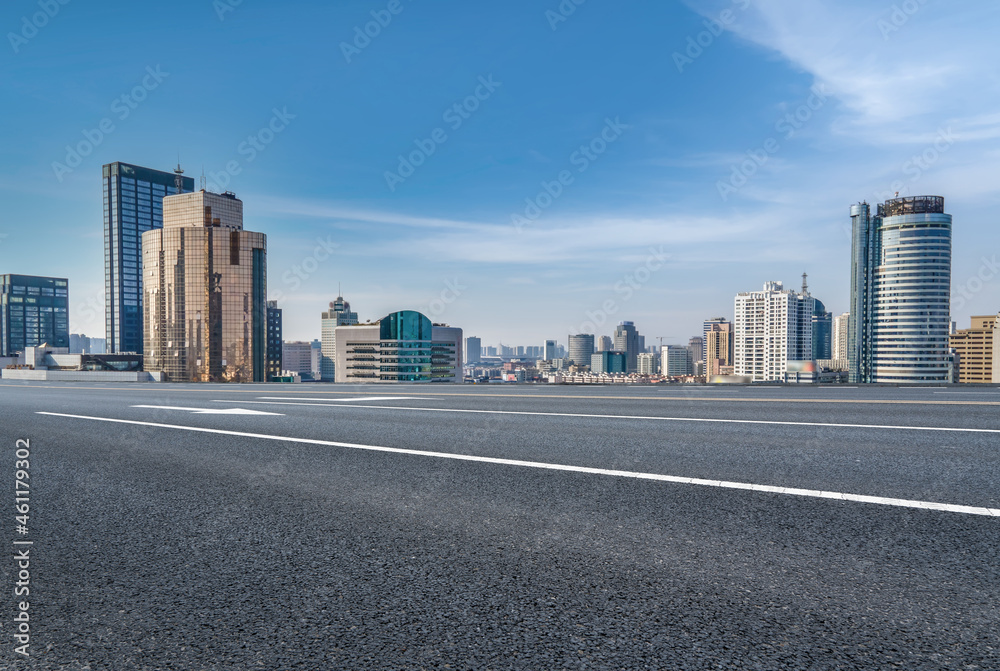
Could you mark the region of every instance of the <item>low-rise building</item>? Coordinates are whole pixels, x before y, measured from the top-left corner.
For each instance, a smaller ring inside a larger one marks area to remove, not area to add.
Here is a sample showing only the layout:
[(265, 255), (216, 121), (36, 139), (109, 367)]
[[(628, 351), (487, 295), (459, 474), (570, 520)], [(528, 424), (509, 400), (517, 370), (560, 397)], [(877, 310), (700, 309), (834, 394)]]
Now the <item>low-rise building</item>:
[(463, 334), (460, 328), (432, 324), (429, 318), (417, 311), (401, 311), (390, 314), (373, 323), (338, 326), (335, 334), (336, 348), (335, 381), (339, 383), (422, 383), (463, 382)]
[(992, 315), (990, 316), (972, 316), (970, 328), (957, 331), (949, 336), (949, 345), (958, 357), (958, 383), (985, 383), (1000, 382), (1000, 377), (996, 376), (998, 340), (996, 334), (1000, 317)]

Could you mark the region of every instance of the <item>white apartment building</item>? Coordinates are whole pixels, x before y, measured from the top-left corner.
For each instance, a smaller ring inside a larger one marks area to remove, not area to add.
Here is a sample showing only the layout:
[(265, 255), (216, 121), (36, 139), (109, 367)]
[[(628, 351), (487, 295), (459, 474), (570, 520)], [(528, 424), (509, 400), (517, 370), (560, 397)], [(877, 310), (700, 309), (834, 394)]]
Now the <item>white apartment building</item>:
[(766, 282), (763, 291), (739, 293), (735, 300), (734, 374), (738, 376), (748, 376), (754, 381), (783, 381), (788, 361), (804, 361), (812, 359), (812, 316), (815, 309), (815, 298), (784, 289), (781, 282)]

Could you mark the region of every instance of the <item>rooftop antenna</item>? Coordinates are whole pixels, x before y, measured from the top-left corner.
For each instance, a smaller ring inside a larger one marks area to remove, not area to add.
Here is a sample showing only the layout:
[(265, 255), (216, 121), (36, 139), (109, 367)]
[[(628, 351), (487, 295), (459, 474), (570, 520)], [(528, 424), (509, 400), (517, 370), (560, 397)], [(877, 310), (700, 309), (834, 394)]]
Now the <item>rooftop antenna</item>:
[(200, 180), (200, 190), (205, 192), (206, 188), (206, 178), (204, 170), (204, 164), (202, 167), (202, 172)]
[(179, 152), (178, 154), (178, 165), (174, 171), (175, 177), (175, 186), (177, 194), (183, 193), (183, 176), (184, 172), (180, 165), (179, 158)]
[(804, 272), (802, 276), (802, 294), (805, 296), (809, 296), (808, 286), (807, 281), (807, 273)]

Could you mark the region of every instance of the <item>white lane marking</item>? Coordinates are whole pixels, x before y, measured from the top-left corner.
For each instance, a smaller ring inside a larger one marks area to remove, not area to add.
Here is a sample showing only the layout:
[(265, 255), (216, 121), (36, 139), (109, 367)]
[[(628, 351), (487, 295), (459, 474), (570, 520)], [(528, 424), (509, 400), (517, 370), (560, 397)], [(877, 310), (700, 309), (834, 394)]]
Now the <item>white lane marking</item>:
[(994, 394), (1000, 394), (1000, 391), (994, 391), (985, 390), (981, 391), (936, 391), (932, 393), (939, 394), (969, 394), (973, 395)]
[(310, 403), (271, 401), (232, 401), (214, 400), (210, 402), (227, 403), (304, 406), (319, 407), (342, 407), (401, 410), (424, 412), (439, 412), (562, 417), (641, 420), (683, 422), (722, 423), (796, 426), (900, 430), (981, 433), (1000, 433), (1000, 429), (907, 426), (885, 425), (851, 424), (765, 420), (698, 418), (596, 414), (515, 411), (412, 407), (394, 406), (377, 406), (363, 405), (341, 406), (331, 403)]
[[(398, 396), (398, 397), (389, 396), (377, 397), (379, 396), (348, 398), (310, 398), (290, 397), (286, 396), (284, 397), (256, 397), (265, 400), (292, 400), (315, 401), (353, 402), (366, 402), (383, 401), (406, 400), (437, 400), (435, 399), (426, 399), (415, 397)], [(243, 401), (233, 401), (237, 403)]]
[(303, 438), (290, 437), (208, 428), (48, 412), (36, 412), (41, 415), (135, 425), (223, 435), (315, 445), (482, 463), (646, 480), (727, 489), (735, 489), (816, 498), (833, 499), (899, 507), (924, 509), (975, 515), (1000, 517), (1000, 509), (913, 500), (889, 498), (845, 493), (713, 480), (637, 472), (470, 455), (367, 445)]
[(283, 414), (245, 409), (244, 408), (214, 409), (181, 407), (148, 405), (133, 405), (132, 408), (153, 409), (180, 411), (186, 411), (195, 414), (218, 414), (241, 415), (258, 415), (283, 416)]

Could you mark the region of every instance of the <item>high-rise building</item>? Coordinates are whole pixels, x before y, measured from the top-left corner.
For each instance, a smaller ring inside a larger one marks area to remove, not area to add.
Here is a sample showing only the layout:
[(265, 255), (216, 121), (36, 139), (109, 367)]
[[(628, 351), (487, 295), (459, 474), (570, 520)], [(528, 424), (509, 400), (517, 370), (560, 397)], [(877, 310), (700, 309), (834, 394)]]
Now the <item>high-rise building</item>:
[(950, 346), (958, 356), (958, 383), (992, 383), (1000, 381), (994, 374), (996, 367), (996, 353), (1000, 343), (997, 339), (997, 330), (1000, 326), (1000, 318), (996, 315), (988, 316), (972, 316), (970, 328), (957, 331), (950, 336)]
[(722, 368), (733, 367), (733, 324), (728, 321), (711, 320), (706, 336), (706, 350), (705, 369), (706, 375), (722, 375)]
[(217, 194), (203, 191), (166, 196), (163, 200), (163, 227), (146, 231), (142, 237), (143, 267), (144, 356), (146, 371), (164, 371), (169, 379), (177, 381), (230, 382), (261, 382), (265, 380), (268, 342), (266, 293), (266, 235), (243, 230), (243, 203), (232, 193)]
[(44, 344), (54, 348), (70, 348), (70, 338), (68, 316), (68, 279), (8, 274), (0, 276), (0, 357), (12, 357), (28, 348)]
[(592, 373), (619, 374), (625, 374), (627, 371), (627, 354), (623, 352), (607, 351), (591, 354), (590, 367)]
[(194, 179), (182, 177), (180, 167), (173, 173), (160, 171), (119, 162), (103, 165), (103, 211), (104, 231), (106, 347), (110, 353), (143, 352), (143, 278), (141, 238), (145, 231), (163, 228), (163, 198), (178, 191), (193, 192)]
[[(689, 339), (688, 348), (690, 352), (693, 365), (704, 361), (705, 349), (705, 341), (703, 336), (694, 336)], [(698, 371), (693, 371), (694, 375)]]
[(477, 337), (468, 337), (466, 340), (466, 363), (471, 364), (480, 362), (482, 358), (482, 349), (481, 338)]
[(614, 351), (614, 340), (609, 336), (603, 335), (598, 338), (597, 343), (596, 351), (600, 352), (605, 351)]
[(284, 370), (283, 361), (282, 311), (277, 305), (277, 301), (267, 301), (267, 308), (267, 379), (280, 376)]
[(763, 291), (739, 293), (735, 301), (734, 340), (734, 375), (751, 377), (755, 381), (784, 381), (788, 361), (807, 361), (813, 358), (812, 317), (815, 311), (815, 299), (810, 296), (783, 289), (782, 282), (766, 282)]
[(374, 323), (368, 324), (343, 325), (336, 328), (336, 336), (340, 344), (337, 349), (336, 378), (337, 383), (382, 383), (461, 382), (463, 378), (462, 329), (440, 325), (433, 325), (428, 317), (416, 311), (400, 311), (389, 315)]
[(557, 340), (545, 340), (543, 347), (544, 353), (543, 351), (542, 360), (551, 361), (557, 358)]
[(321, 371), (321, 380), (325, 382), (333, 382), (336, 377), (335, 371), (336, 359), (336, 327), (341, 326), (358, 324), (358, 314), (351, 311), (350, 304), (342, 296), (338, 296), (336, 301), (329, 303), (329, 311), (322, 312), (321, 319), (321, 332), (322, 346), (320, 367)]
[(812, 325), (813, 340), (812, 349), (812, 360), (827, 360), (832, 358), (833, 317), (831, 313), (826, 311), (824, 304), (819, 299), (814, 299), (815, 303)]
[(944, 212), (944, 198), (936, 196), (893, 198), (878, 206), (874, 217), (867, 202), (851, 206), (852, 242), (851, 307), (848, 340), (849, 382), (920, 383), (949, 381), (952, 365), (949, 348), (952, 217)]
[(833, 319), (832, 348), (832, 359), (843, 361), (848, 361), (848, 343), (849, 325), (850, 313), (843, 313)]
[(638, 373), (641, 375), (646, 375), (651, 376), (659, 373), (659, 356), (655, 353), (644, 352), (639, 354), (637, 359)]
[(313, 365), (312, 354), (313, 350), (311, 343), (303, 341), (293, 341), (291, 342), (283, 342), (282, 347), (282, 367), (284, 371), (296, 373), (306, 379), (313, 378)]
[(693, 375), (694, 371), (691, 351), (689, 347), (678, 345), (666, 345), (661, 347), (661, 371), (664, 376), (673, 377), (680, 377)]
[(623, 321), (617, 326), (614, 336), (614, 341), (615, 351), (621, 351), (627, 353), (628, 363), (627, 373), (634, 373), (637, 369), (637, 358), (640, 351), (640, 344), (639, 335), (632, 321)]
[(591, 360), (591, 355), (594, 354), (594, 335), (590, 334), (577, 334), (568, 336), (568, 359), (578, 366), (589, 367)]
[(707, 347), (708, 339), (708, 334), (712, 329), (712, 325), (717, 324), (731, 323), (724, 317), (719, 317), (710, 319), (703, 322), (703, 335), (705, 346), (705, 348), (702, 354), (702, 360), (708, 361), (710, 357)]

